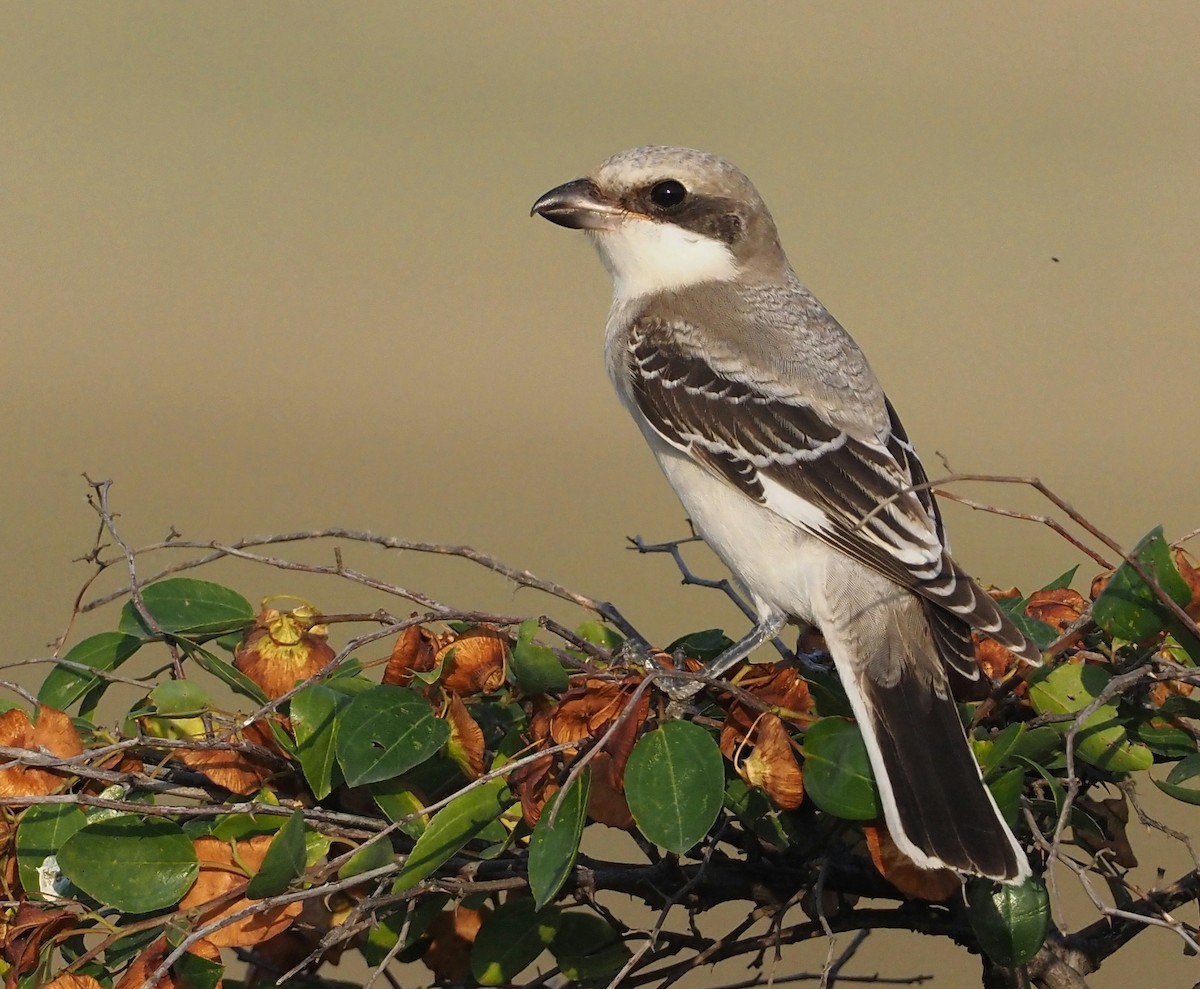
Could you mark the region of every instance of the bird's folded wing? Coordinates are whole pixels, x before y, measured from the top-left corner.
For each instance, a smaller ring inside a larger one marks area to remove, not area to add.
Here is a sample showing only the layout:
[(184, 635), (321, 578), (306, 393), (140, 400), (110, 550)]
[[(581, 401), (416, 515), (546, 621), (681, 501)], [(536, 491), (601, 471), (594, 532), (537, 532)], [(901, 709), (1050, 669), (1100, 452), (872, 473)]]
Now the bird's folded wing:
[(658, 434), (767, 508), (1002, 643), (1037, 662), (1037, 649), (1009, 622), (991, 598), (955, 564), (946, 548), (936, 504), (927, 488), (913, 489), (928, 480), (889, 403), (890, 428), (879, 438), (861, 439), (840, 428), (813, 400), (756, 383), (755, 369), (717, 371), (694, 346), (683, 343), (663, 320), (647, 319), (632, 326), (626, 367), (636, 404)]

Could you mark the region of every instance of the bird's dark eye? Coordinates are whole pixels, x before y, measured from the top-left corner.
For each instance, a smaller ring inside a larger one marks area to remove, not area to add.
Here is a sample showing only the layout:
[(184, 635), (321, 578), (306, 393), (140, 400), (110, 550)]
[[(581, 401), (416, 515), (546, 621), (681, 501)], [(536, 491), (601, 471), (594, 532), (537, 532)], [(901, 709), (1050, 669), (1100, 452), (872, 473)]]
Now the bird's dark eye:
[(658, 183), (650, 189), (649, 198), (654, 205), (664, 209), (671, 209), (683, 203), (689, 193), (686, 188), (680, 181), (669, 179)]

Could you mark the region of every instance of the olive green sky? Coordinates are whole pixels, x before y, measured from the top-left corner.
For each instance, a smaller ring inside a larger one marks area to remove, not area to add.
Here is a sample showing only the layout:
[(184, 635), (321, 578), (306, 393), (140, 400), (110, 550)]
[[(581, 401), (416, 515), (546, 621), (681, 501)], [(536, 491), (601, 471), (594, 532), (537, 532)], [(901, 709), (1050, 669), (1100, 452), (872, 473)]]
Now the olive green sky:
[[(711, 592), (683, 589), (665, 558), (640, 559), (622, 548), (626, 533), (664, 539), (685, 531), (680, 510), (608, 387), (599, 357), (608, 281), (583, 238), (526, 216), (535, 196), (622, 148), (653, 141), (721, 152), (746, 169), (774, 211), (796, 270), (863, 345), (935, 475), (939, 450), (957, 470), (1038, 475), (1116, 537), (1129, 542), (1160, 521), (1174, 537), (1200, 524), (1194, 430), (1200, 271), (1200, 4), (1111, 2), (690, 4), (643, 3), (202, 3), (0, 4), (0, 457), (4, 469), (0, 537), (9, 658), (40, 656), (65, 624), (95, 530), (80, 472), (110, 479), (125, 535), (139, 545), (177, 529), (205, 540), (341, 524), (410, 538), (468, 542), (578, 589), (614, 599), (641, 628), (658, 638), (737, 619)], [(968, 568), (995, 583), (1033, 587), (1082, 559), (1047, 529), (950, 508), (956, 551)], [(461, 605), (533, 612), (549, 605), (463, 569), (358, 552), (355, 565)], [(297, 590), (327, 608), (388, 602), (244, 567), (220, 572), (250, 597)], [(1166, 933), (1145, 934), (1167, 987), (1197, 976)], [(970, 493), (995, 503), (1043, 511), (1038, 500), (1014, 489), (973, 487)], [(947, 957), (924, 941), (902, 970), (948, 972)], [(1117, 969), (1094, 986), (1125, 984)], [(882, 951), (862, 967), (896, 962)]]

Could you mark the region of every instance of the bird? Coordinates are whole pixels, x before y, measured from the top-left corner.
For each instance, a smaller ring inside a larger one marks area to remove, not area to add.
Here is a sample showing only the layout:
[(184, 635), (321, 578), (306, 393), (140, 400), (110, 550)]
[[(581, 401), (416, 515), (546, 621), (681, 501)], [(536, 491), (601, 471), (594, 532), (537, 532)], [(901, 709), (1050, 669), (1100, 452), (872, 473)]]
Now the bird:
[(618, 397), (635, 421), (696, 530), (744, 589), (756, 615), (753, 628), (705, 668), (710, 677), (720, 676), (793, 622), (820, 629), (865, 743), (890, 837), (914, 865), (1019, 885), (1032, 874), (1028, 859), (981, 778), (951, 691), (951, 675), (979, 679), (971, 630), (992, 639), (1029, 664), (1041, 664), (1040, 649), (951, 557), (941, 514), (914, 446), (860, 347), (796, 275), (784, 252), (774, 219), (755, 187), (737, 167), (712, 153), (653, 144), (613, 154), (589, 174), (553, 188), (537, 199), (530, 212), (561, 226), (585, 231), (612, 278), (613, 298), (605, 329), (605, 363)]

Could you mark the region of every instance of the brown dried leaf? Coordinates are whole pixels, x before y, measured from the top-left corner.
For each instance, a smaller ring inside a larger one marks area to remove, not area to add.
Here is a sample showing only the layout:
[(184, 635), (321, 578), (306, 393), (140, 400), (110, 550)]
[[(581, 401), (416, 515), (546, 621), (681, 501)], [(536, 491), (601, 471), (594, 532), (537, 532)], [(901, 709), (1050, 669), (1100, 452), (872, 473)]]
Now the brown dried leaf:
[(509, 645), (507, 637), (494, 627), (480, 625), (470, 630), (442, 648), (437, 655), (437, 661), (442, 664), (440, 681), (445, 689), (463, 696), (498, 690), (504, 684), (506, 661)]
[(17, 978), (38, 966), (39, 954), (43, 946), (61, 933), (71, 929), (76, 925), (77, 919), (71, 912), (59, 909), (46, 909), (26, 902), (20, 904), (14, 917), (6, 922), (0, 920), (2, 958), (11, 966), (6, 985), (16, 985)]
[[(90, 975), (84, 975), (64, 974), (45, 984), (42, 989), (104, 989), (103, 985)], [(124, 989), (125, 980), (118, 984), (117, 989)], [(158, 985), (164, 985), (161, 981)]]
[(880, 873), (900, 891), (909, 897), (936, 902), (947, 900), (961, 889), (961, 880), (953, 870), (945, 869), (926, 870), (919, 867), (897, 847), (882, 823), (878, 822), (874, 825), (864, 825), (862, 829), (873, 861)]
[(397, 638), (383, 675), (382, 682), (389, 685), (407, 686), (411, 683), (414, 673), (426, 673), (435, 668), (437, 660), (434, 635), (423, 626), (409, 626)]
[(1058, 588), (1033, 592), (1025, 608), (1025, 614), (1054, 628), (1063, 631), (1079, 619), (1086, 609), (1086, 602), (1080, 593), (1070, 588)]
[(1105, 800), (1096, 800), (1089, 797), (1080, 797), (1078, 801), (1081, 807), (1101, 825), (1105, 833), (1103, 838), (1083, 828), (1073, 828), (1074, 839), (1084, 848), (1094, 855), (1104, 850), (1112, 852), (1110, 859), (1120, 866), (1129, 869), (1137, 867), (1138, 860), (1127, 837), (1126, 828), (1129, 817), (1129, 810), (1124, 794)]
[(257, 615), (255, 624), (235, 650), (234, 666), (258, 685), (270, 699), (276, 699), (291, 690), (299, 682), (315, 676), (337, 655), (327, 641), (327, 628), (319, 624), (310, 607), (302, 606), (288, 612), (266, 607)]
[(597, 822), (610, 827), (624, 830), (633, 826), (633, 818), (623, 791), (623, 766), (619, 770), (616, 761), (607, 750), (597, 754), (589, 763), (592, 770), (589, 794), (588, 815)]
[(803, 798), (803, 784), (801, 771), (785, 727), (778, 716), (769, 713), (761, 716), (733, 754), (734, 767), (742, 778), (751, 786), (764, 790), (780, 808), (792, 810), (800, 806)]
[[(273, 770), (269, 760), (249, 752), (223, 748), (201, 749), (175, 749), (175, 757), (190, 768), (205, 775), (214, 783), (236, 794), (246, 796), (257, 792), (272, 774)], [(245, 741), (271, 751), (277, 751), (277, 747), (268, 728), (260, 722), (253, 722), (242, 734), (233, 736), (236, 740)]]
[(992, 679), (1003, 679), (1019, 660), (1014, 653), (993, 640), (981, 637), (972, 632), (972, 637), (974, 644), (976, 661), (984, 675)]
[(478, 779), (484, 772), (485, 741), (482, 729), (469, 712), (461, 698), (457, 694), (451, 693), (445, 719), (450, 727), (450, 737), (447, 744), (447, 754), (459, 767), (467, 778), (472, 780)]
[(1189, 603), (1184, 607), (1187, 614), (1195, 621), (1200, 621), (1200, 571), (1193, 567), (1189, 555), (1181, 548), (1176, 548), (1173, 557), (1177, 569), (1189, 588), (1191, 596)]
[(536, 825), (546, 802), (558, 788), (551, 772), (556, 763), (555, 756), (547, 755), (522, 766), (509, 775), (510, 784), (521, 803), (523, 817), (531, 827)]
[(1095, 601), (1103, 591), (1113, 576), (1115, 571), (1110, 570), (1101, 573), (1095, 576), (1090, 584), (1089, 595), (1091, 600)]
[(485, 908), (476, 910), (461, 906), (451, 910), (443, 911), (428, 927), (429, 942), (421, 960), (434, 974), (437, 981), (461, 984), (468, 982), (471, 973), (470, 950), (484, 919), (491, 912)]
[[(136, 958), (130, 967), (116, 984), (114, 989), (136, 989), (144, 983), (159, 966), (170, 952), (171, 949), (165, 937), (153, 942)], [(220, 962), (220, 950), (208, 940), (201, 940), (188, 949), (188, 953), (211, 961)], [(167, 975), (152, 985), (157, 989), (177, 989), (180, 985), (172, 970), (168, 970)], [(223, 985), (223, 980), (217, 982), (217, 989)]]
[[(196, 881), (180, 903), (180, 910), (205, 907), (220, 897), (234, 897), (232, 902), (202, 910), (194, 928), (238, 912), (258, 902), (234, 895), (244, 890), (250, 879), (259, 869), (274, 836), (267, 834), (232, 843), (211, 837), (202, 837), (195, 840), (194, 845), (200, 864), (200, 872)], [(297, 902), (256, 911), (210, 934), (207, 939), (219, 947), (251, 946), (266, 940), (285, 930), (302, 911), (302, 905)]]
[[(61, 711), (42, 705), (38, 709), (37, 725), (32, 724), (27, 713), (22, 708), (14, 708), (0, 715), (0, 745), (31, 750), (44, 749), (56, 756), (69, 758), (83, 753), (82, 742), (69, 717)], [(0, 797), (46, 796), (62, 789), (70, 782), (70, 776), (32, 767), (15, 766), (0, 770)]]

